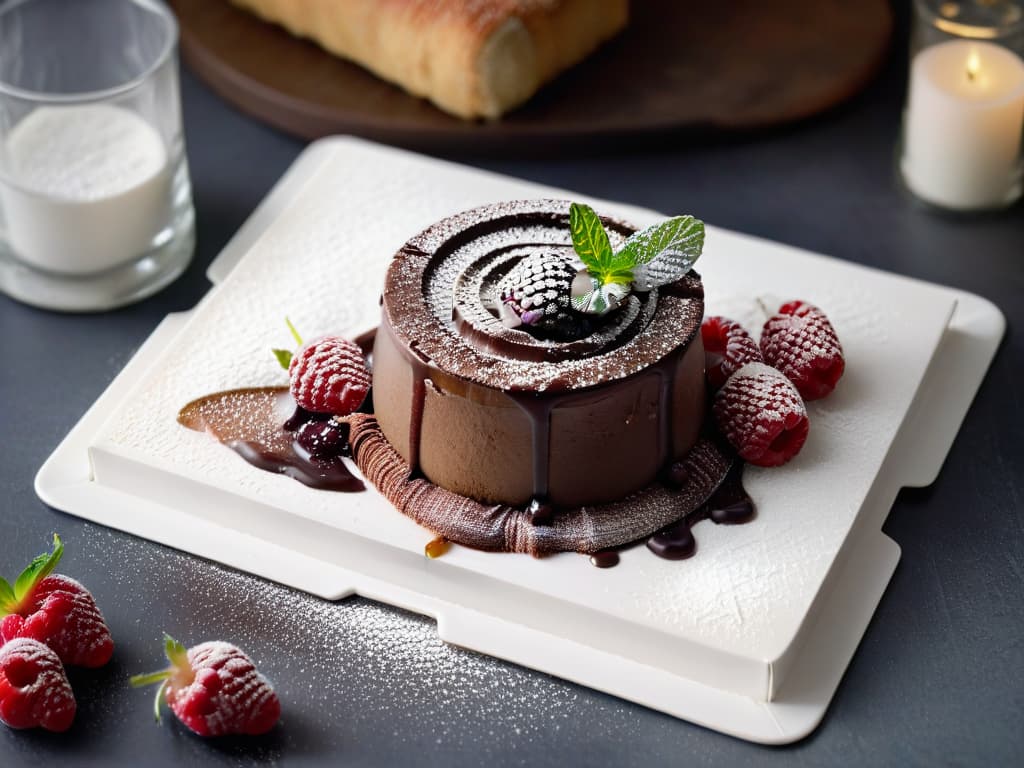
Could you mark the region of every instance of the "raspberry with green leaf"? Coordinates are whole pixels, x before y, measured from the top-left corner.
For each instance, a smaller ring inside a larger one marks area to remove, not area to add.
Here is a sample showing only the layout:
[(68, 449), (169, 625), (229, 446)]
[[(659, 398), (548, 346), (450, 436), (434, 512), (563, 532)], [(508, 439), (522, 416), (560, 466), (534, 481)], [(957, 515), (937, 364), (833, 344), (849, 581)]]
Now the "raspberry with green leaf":
[(82, 585), (69, 577), (52, 573), (62, 557), (64, 548), (59, 536), (54, 534), (53, 551), (37, 556), (18, 577), (13, 586), (0, 578), (0, 641), (7, 642), (17, 638), (29, 638), (42, 642), (56, 652), (62, 662), (70, 666), (101, 667), (111, 659), (114, 647), (110, 632), (90, 592)]
[(323, 336), (305, 344), (290, 320), (286, 319), (286, 323), (299, 348), (293, 355), (289, 350), (277, 349), (272, 350), (280, 365), (289, 372), (291, 393), (297, 405), (309, 412), (339, 416), (349, 415), (359, 409), (369, 392), (371, 384), (371, 375), (360, 348), (354, 342), (339, 336)]
[(158, 723), (161, 719), (161, 704), (165, 700), (179, 720), (192, 731), (203, 737), (230, 735), (259, 735), (267, 732), (278, 722), (281, 710), (279, 698), (266, 678), (258, 672), (252, 660), (235, 645), (219, 641), (205, 642), (188, 649), (165, 633), (164, 648), (170, 667), (155, 673), (133, 676), (129, 682), (135, 687), (161, 683), (154, 702), (154, 714)]

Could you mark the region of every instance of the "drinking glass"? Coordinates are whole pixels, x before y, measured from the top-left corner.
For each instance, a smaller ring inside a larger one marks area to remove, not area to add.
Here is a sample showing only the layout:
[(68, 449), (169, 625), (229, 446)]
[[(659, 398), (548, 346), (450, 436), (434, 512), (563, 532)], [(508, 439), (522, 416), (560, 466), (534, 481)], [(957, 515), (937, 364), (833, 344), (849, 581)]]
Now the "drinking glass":
[(0, 290), (21, 301), (41, 307), (70, 311), (96, 311), (123, 305), (149, 296), (175, 279), (188, 265), (194, 249), (194, 215), (183, 141), (178, 76), (176, 21), (166, 6), (156, 0), (13, 0), (0, 4)]

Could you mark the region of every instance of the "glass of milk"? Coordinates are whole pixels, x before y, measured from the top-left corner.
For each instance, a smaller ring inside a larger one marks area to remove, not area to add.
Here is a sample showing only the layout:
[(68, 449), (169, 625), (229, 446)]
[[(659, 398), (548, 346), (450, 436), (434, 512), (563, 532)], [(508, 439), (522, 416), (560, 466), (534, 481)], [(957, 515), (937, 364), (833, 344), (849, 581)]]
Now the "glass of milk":
[(183, 142), (177, 66), (177, 24), (160, 0), (10, 0), (0, 3), (0, 289), (17, 300), (46, 308), (70, 311), (96, 311), (123, 305), (153, 294), (179, 276), (190, 261), (194, 247), (194, 216)]

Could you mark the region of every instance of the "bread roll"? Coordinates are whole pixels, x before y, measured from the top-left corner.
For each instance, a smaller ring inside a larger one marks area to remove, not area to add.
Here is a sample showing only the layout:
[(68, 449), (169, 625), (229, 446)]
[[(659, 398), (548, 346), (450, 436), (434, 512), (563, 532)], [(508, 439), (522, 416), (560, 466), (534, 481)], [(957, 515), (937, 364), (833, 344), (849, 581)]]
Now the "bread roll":
[(427, 98), (443, 110), (464, 118), (495, 118), (526, 101), (543, 84), (582, 59), (626, 25), (629, 0), (231, 0), (236, 4), (283, 26), (296, 35), (312, 39), (331, 52), (355, 62), (412, 93)]

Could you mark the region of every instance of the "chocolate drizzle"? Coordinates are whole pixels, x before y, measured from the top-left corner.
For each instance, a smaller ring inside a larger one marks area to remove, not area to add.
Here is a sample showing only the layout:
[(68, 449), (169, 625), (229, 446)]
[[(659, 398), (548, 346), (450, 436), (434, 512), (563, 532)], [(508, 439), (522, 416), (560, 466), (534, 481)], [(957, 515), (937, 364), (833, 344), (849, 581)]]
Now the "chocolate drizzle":
[(539, 504), (546, 501), (550, 492), (551, 436), (551, 413), (558, 401), (557, 397), (544, 398), (534, 394), (517, 393), (511, 398), (529, 419), (531, 436), (533, 485), (532, 496), (533, 503)]
[(604, 550), (594, 553), (589, 557), (590, 561), (595, 567), (603, 569), (613, 567), (619, 563), (620, 559), (618, 552), (613, 549), (611, 550)]
[(415, 476), (421, 471), (420, 460), (420, 447), (422, 432), (422, 425), (426, 394), (426, 374), (422, 366), (413, 365), (414, 376), (412, 390), (412, 400), (410, 409), (409, 444), (409, 455), (410, 477)]

